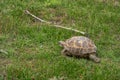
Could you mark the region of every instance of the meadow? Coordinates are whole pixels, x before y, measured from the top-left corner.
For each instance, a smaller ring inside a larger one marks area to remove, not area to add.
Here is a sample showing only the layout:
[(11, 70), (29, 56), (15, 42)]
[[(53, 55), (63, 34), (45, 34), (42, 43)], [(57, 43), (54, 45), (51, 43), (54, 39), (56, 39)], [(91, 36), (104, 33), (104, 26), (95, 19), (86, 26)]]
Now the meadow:
[[(0, 56), (0, 80), (119, 80), (120, 78), (120, 2), (116, 2), (116, 3), (112, 0), (108, 0), (104, 2), (101, 0), (0, 0), (0, 51), (1, 49)], [(60, 47), (58, 42), (61, 40), (65, 40), (73, 36), (86, 36), (84, 35), (71, 31), (54, 27), (54, 26), (43, 23), (24, 13), (25, 10), (28, 10), (37, 16), (45, 20), (64, 26), (82, 31), (86, 32), (89, 36), (89, 38), (93, 40), (98, 48), (97, 53), (100, 58), (101, 58), (101, 62), (97, 64), (92, 61), (85, 59), (77, 59), (73, 57), (68, 57), (61, 55), (62, 48)]]

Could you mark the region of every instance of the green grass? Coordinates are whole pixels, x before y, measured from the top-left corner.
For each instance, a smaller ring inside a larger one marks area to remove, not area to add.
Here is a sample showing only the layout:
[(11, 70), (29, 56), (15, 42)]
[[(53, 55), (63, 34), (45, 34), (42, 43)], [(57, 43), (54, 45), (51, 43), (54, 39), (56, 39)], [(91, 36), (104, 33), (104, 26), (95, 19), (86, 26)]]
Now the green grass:
[[(3, 80), (3, 75), (9, 80), (33, 80), (31, 79), (38, 80), (48, 80), (55, 77), (58, 78), (64, 77), (67, 80), (120, 80), (120, 6), (114, 6), (113, 2), (108, 0), (108, 2), (104, 3), (99, 0), (30, 0), (32, 1), (26, 0), (1, 0), (0, 3), (0, 49), (4, 50), (8, 52), (8, 54), (0, 53), (0, 76), (1, 74), (0, 80)], [(81, 37), (81, 34), (69, 31), (63, 29), (59, 29), (54, 27), (40, 22), (25, 14), (23, 10), (27, 9), (39, 17), (49, 21), (53, 22), (72, 28), (87, 32), (89, 36), (95, 43), (98, 48), (98, 55), (101, 59), (101, 63), (97, 64), (91, 61), (84, 59), (78, 59), (70, 57), (65, 57), (60, 54), (62, 49), (59, 45), (58, 41), (67, 39), (73, 36), (80, 35)]]

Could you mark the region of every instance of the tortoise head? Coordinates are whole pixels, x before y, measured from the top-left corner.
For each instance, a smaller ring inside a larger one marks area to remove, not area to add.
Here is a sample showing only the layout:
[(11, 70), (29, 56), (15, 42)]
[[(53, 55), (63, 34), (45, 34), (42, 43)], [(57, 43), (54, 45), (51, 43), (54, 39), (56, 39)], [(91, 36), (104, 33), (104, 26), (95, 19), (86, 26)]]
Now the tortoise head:
[(60, 46), (63, 47), (67, 44), (63, 41), (59, 41)]
[(99, 58), (94, 54), (90, 54), (89, 57), (90, 59), (97, 63), (100, 63), (100, 58)]

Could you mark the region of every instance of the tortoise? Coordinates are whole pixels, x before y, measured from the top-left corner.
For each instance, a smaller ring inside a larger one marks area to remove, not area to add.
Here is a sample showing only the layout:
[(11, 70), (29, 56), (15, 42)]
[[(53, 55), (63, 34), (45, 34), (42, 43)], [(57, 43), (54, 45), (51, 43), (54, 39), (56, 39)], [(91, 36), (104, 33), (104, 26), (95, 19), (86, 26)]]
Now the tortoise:
[(82, 36), (75, 36), (73, 37), (72, 37), (68, 39), (65, 41), (59, 41), (61, 47), (62, 46), (64, 48), (61, 52), (62, 54), (68, 56), (72, 56), (84, 58), (88, 58), (94, 61), (94, 62), (98, 62), (96, 63), (100, 62), (100, 58), (97, 57), (97, 52), (96, 54), (97, 48), (92, 40), (86, 37)]

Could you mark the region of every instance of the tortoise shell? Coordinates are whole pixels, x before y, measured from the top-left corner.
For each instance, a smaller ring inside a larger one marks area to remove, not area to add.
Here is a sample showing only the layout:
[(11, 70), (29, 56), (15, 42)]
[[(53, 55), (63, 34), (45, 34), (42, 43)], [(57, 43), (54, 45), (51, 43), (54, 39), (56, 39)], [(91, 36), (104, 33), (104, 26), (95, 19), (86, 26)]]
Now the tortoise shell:
[(67, 41), (62, 41), (61, 44), (64, 48), (65, 49), (69, 52), (71, 53), (69, 54), (78, 55), (82, 55), (87, 54), (96, 53), (97, 48), (94, 43), (93, 41), (86, 37), (82, 36), (75, 36), (71, 38), (66, 40)]

